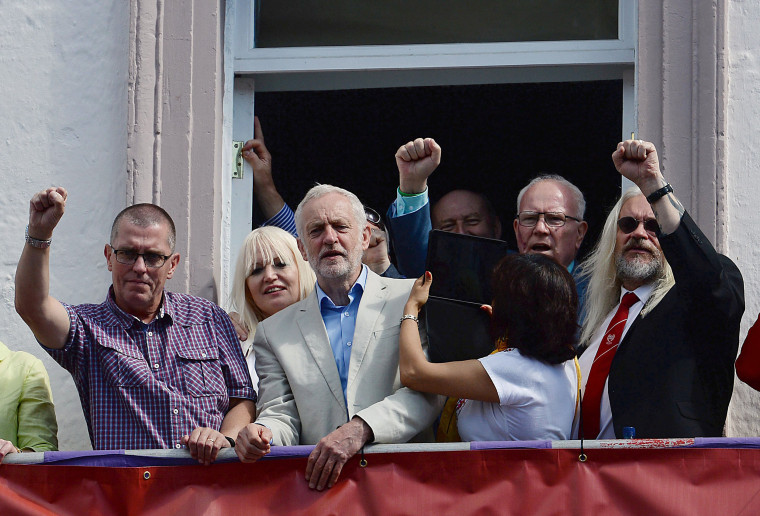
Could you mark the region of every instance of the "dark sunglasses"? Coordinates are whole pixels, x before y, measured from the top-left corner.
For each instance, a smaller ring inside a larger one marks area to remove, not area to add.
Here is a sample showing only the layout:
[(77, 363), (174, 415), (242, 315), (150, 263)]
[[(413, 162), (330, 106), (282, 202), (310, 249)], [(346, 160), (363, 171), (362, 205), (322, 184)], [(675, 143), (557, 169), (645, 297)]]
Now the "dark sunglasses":
[(641, 222), (643, 223), (645, 231), (656, 235), (659, 230), (659, 226), (655, 218), (646, 219), (642, 221), (629, 216), (618, 219), (617, 224), (620, 230), (625, 234), (629, 234), (636, 230)]
[(382, 231), (386, 232), (385, 226), (381, 217), (379, 213), (370, 207), (364, 206), (366, 220), (371, 223), (379, 227)]

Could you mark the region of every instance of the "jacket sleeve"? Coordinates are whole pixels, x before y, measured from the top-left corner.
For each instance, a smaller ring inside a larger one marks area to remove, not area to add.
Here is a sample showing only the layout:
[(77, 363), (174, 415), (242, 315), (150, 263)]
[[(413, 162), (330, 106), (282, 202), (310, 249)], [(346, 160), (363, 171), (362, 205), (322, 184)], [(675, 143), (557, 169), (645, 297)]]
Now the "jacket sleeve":
[(743, 381), (756, 390), (760, 390), (760, 316), (749, 331), (740, 352), (735, 364), (737, 376)]
[[(396, 369), (393, 383), (397, 389), (380, 401), (356, 413), (373, 429), (374, 443), (403, 443), (428, 430), (430, 431), (429, 436), (420, 436), (424, 440), (433, 440), (432, 426), (436, 417), (440, 414), (445, 398), (434, 394), (422, 393), (402, 386), (396, 360)], [(427, 356), (427, 339), (424, 329), (424, 324), (420, 324), (420, 336), (423, 348)], [(398, 345), (398, 333), (391, 343), (397, 351)]]
[(257, 327), (253, 342), (256, 372), (259, 377), (259, 397), (257, 403), (257, 414), (256, 423), (267, 427), (272, 431), (274, 444), (282, 446), (291, 446), (299, 444), (299, 440), (301, 424), (295, 400), (285, 373), (267, 339), (265, 325), (260, 323)]
[[(664, 253), (673, 271), (680, 298), (688, 307), (696, 324), (704, 323), (708, 327), (718, 328), (723, 335), (730, 328), (738, 327), (744, 311), (744, 285), (741, 273), (735, 264), (727, 257), (717, 253), (708, 239), (701, 231), (688, 213), (684, 213), (680, 225), (672, 234), (662, 235), (659, 239)], [(735, 358), (739, 339), (733, 345), (731, 360)]]
[(424, 275), (428, 246), (428, 236), (432, 228), (430, 213), (430, 204), (426, 203), (422, 208), (411, 213), (398, 216), (395, 202), (390, 206), (386, 215), (389, 233), (394, 251), (396, 256), (397, 268), (401, 274), (408, 278), (416, 278)]

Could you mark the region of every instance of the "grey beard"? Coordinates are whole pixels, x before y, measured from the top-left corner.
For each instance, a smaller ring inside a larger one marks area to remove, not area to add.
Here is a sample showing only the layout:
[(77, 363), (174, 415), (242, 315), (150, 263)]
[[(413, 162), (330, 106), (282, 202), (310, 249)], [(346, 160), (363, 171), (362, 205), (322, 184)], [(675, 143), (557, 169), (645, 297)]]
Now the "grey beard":
[(647, 284), (661, 277), (663, 272), (663, 268), (659, 252), (655, 252), (649, 260), (643, 260), (639, 258), (635, 258), (631, 260), (626, 260), (622, 254), (615, 257), (616, 264), (617, 276), (622, 283), (629, 281), (641, 282), (643, 284)]

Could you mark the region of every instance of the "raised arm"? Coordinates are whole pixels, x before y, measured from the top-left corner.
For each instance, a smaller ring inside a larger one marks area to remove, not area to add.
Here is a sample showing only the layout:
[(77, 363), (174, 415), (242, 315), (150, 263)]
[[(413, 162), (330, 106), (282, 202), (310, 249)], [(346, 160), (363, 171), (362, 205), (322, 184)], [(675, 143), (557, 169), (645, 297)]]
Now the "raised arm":
[(35, 194), (30, 202), (30, 210), (27, 241), (25, 245), (17, 267), (15, 282), (15, 306), (18, 313), (30, 328), (39, 342), (48, 348), (61, 349), (67, 340), (70, 324), (68, 314), (61, 303), (49, 295), (49, 247), (53, 232), (64, 212), (67, 194), (63, 187), (52, 187)]
[[(625, 177), (633, 182), (640, 189), (644, 196), (648, 197), (668, 185), (660, 170), (657, 152), (653, 143), (641, 140), (627, 140), (619, 143), (612, 157), (616, 169)], [(672, 234), (678, 227), (684, 212), (683, 207), (672, 192), (661, 196), (650, 204), (662, 232), (666, 234)]]
[(439, 165), (441, 160), (441, 148), (433, 138), (418, 138), (401, 146), (395, 155), (397, 167), (399, 171), (399, 189), (406, 194), (415, 194), (422, 193), (427, 187), (427, 179)]
[[(464, 398), (489, 402), (499, 402), (497, 390), (480, 361), (474, 360), (440, 363), (429, 362), (422, 348), (416, 322), (410, 318), (404, 318), (401, 324), (399, 343), (399, 366), (401, 381), (405, 386), (418, 391), (439, 394), (457, 398)], [(417, 316), (428, 298), (432, 277), (431, 272), (426, 272), (424, 276), (416, 280), (404, 310), (404, 315)]]
[(275, 186), (272, 174), (272, 157), (265, 144), (263, 133), (259, 119), (254, 117), (254, 139), (247, 141), (244, 145), (242, 151), (243, 158), (251, 165), (253, 172), (253, 191), (255, 198), (261, 209), (265, 219), (271, 219), (282, 209), (285, 203)]
[[(399, 272), (408, 277), (416, 277), (424, 273), (428, 242), (428, 234), (432, 228), (429, 203), (426, 194), (422, 197), (427, 188), (427, 180), (440, 163), (441, 157), (441, 147), (431, 138), (418, 138), (401, 146), (397, 151), (395, 157), (399, 175), (399, 184), (397, 200), (390, 206), (387, 216), (389, 233), (396, 255)], [(402, 203), (399, 199), (409, 201)]]

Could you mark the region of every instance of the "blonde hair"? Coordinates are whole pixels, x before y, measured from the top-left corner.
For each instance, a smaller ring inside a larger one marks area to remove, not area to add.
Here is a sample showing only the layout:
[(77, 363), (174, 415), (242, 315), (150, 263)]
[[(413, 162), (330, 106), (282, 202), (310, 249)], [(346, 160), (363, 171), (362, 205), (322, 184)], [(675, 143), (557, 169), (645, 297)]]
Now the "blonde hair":
[[(598, 241), (588, 258), (580, 265), (578, 281), (589, 280), (582, 312), (582, 331), (579, 343), (582, 347), (586, 347), (609, 313), (619, 302), (622, 283), (618, 278), (615, 260), (615, 250), (617, 231), (617, 222), (623, 205), (631, 199), (643, 195), (637, 187), (632, 187), (624, 193), (609, 213)], [(663, 256), (663, 269), (646, 304), (639, 315), (643, 318), (656, 306), (675, 283), (671, 267)]]
[(315, 274), (308, 263), (303, 258), (297, 246), (296, 239), (289, 233), (279, 228), (271, 226), (256, 228), (245, 239), (238, 256), (228, 306), (228, 312), (237, 312), (248, 333), (247, 343), (252, 340), (258, 323), (264, 319), (264, 315), (255, 304), (245, 282), (257, 264), (264, 265), (272, 263), (277, 259), (285, 263), (292, 263), (297, 268), (299, 285), (299, 301), (305, 298), (313, 291), (316, 280)]

